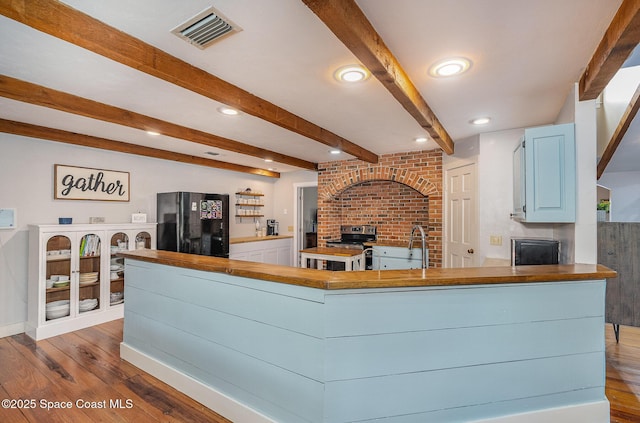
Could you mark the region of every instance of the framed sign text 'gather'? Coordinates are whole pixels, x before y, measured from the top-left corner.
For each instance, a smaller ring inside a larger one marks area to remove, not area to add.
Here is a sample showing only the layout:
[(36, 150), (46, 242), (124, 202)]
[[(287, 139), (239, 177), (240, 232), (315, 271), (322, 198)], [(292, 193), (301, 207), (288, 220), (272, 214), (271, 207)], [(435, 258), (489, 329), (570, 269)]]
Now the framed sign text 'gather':
[(77, 200), (118, 201), (126, 202), (130, 201), (130, 176), (129, 172), (125, 172), (54, 164), (54, 199)]

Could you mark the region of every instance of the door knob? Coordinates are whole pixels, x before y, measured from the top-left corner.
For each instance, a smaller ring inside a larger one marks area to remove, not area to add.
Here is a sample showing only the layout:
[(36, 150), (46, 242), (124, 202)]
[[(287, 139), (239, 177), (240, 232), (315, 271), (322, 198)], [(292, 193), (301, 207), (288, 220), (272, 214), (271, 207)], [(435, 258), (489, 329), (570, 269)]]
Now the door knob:
[(474, 253), (474, 249), (472, 248), (470, 249), (469, 249), (466, 251), (470, 254), (473, 254)]

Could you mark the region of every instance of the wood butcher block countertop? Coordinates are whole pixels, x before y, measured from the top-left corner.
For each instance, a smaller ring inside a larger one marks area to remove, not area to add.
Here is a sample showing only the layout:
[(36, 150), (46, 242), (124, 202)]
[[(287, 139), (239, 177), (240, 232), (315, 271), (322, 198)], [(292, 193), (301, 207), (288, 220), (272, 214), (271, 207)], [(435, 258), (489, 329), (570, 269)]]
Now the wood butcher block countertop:
[(229, 243), (232, 244), (238, 244), (252, 242), (268, 241), (272, 240), (285, 239), (293, 238), (293, 235), (268, 235), (266, 236), (254, 236), (244, 237), (230, 238)]
[(479, 284), (496, 284), (526, 282), (544, 282), (590, 280), (616, 277), (616, 272), (604, 266), (588, 264), (497, 267), (455, 268), (456, 269), (437, 268), (410, 270), (331, 271), (284, 266), (165, 251), (144, 249), (118, 253), (123, 257), (148, 262), (211, 272), (225, 273), (230, 275), (329, 290), (342, 289), (385, 288), (470, 285)]
[(301, 250), (300, 251), (301, 253), (323, 255), (327, 256), (346, 257), (351, 257), (363, 254), (362, 250), (346, 248), (334, 247), (313, 247)]

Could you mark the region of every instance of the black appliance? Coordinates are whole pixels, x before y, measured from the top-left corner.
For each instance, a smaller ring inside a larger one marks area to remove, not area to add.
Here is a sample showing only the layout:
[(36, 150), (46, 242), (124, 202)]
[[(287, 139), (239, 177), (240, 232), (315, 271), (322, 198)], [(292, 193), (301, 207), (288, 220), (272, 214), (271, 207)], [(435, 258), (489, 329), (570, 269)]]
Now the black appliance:
[(560, 241), (549, 239), (535, 239), (511, 238), (511, 266), (526, 265), (559, 264)]
[(186, 192), (157, 193), (157, 249), (171, 251), (228, 258), (229, 254), (229, 195)]
[[(365, 249), (364, 244), (368, 242), (375, 242), (377, 238), (377, 228), (373, 225), (341, 225), (340, 230), (341, 235), (339, 240), (331, 240), (326, 242), (326, 247), (332, 247), (347, 248), (363, 250)], [(345, 270), (345, 263), (339, 262), (327, 261), (327, 270)], [(368, 270), (372, 269), (372, 258), (370, 250), (365, 256), (366, 269)]]
[(267, 235), (270, 236), (278, 235), (279, 233), (279, 224), (276, 220), (272, 219), (268, 219), (266, 220), (267, 230)]

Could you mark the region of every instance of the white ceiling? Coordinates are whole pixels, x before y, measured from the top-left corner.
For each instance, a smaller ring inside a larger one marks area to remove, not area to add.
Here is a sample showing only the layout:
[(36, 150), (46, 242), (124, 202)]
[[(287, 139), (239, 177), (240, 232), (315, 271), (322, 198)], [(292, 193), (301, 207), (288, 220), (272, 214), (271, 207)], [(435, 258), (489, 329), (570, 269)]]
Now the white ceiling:
[[(573, 83), (578, 80), (622, 0), (357, 0), (358, 4), (455, 141), (483, 132), (553, 123)], [(67, 4), (314, 123), (377, 154), (436, 148), (435, 142), (417, 145), (413, 139), (427, 134), (375, 78), (347, 87), (331, 77), (337, 67), (359, 62), (301, 0), (65, 0)], [(221, 104), (0, 16), (0, 73), (37, 84), (313, 162), (320, 162), (350, 158), (349, 154), (329, 155), (329, 147), (251, 116), (225, 117), (216, 111)], [(261, 168), (274, 167), (279, 173), (298, 169), (281, 163), (267, 164), (259, 158), (223, 151), (165, 136), (151, 137), (145, 132), (0, 97), (0, 117), (209, 158), (208, 150), (222, 153), (214, 159)], [(242, 28), (241, 32), (223, 39), (202, 51), (171, 34), (170, 30), (211, 5)], [(474, 62), (468, 74), (447, 79), (435, 79), (427, 75), (427, 68), (437, 60), (461, 54)], [(468, 122), (479, 116), (491, 116), (490, 124), (476, 128)]]

